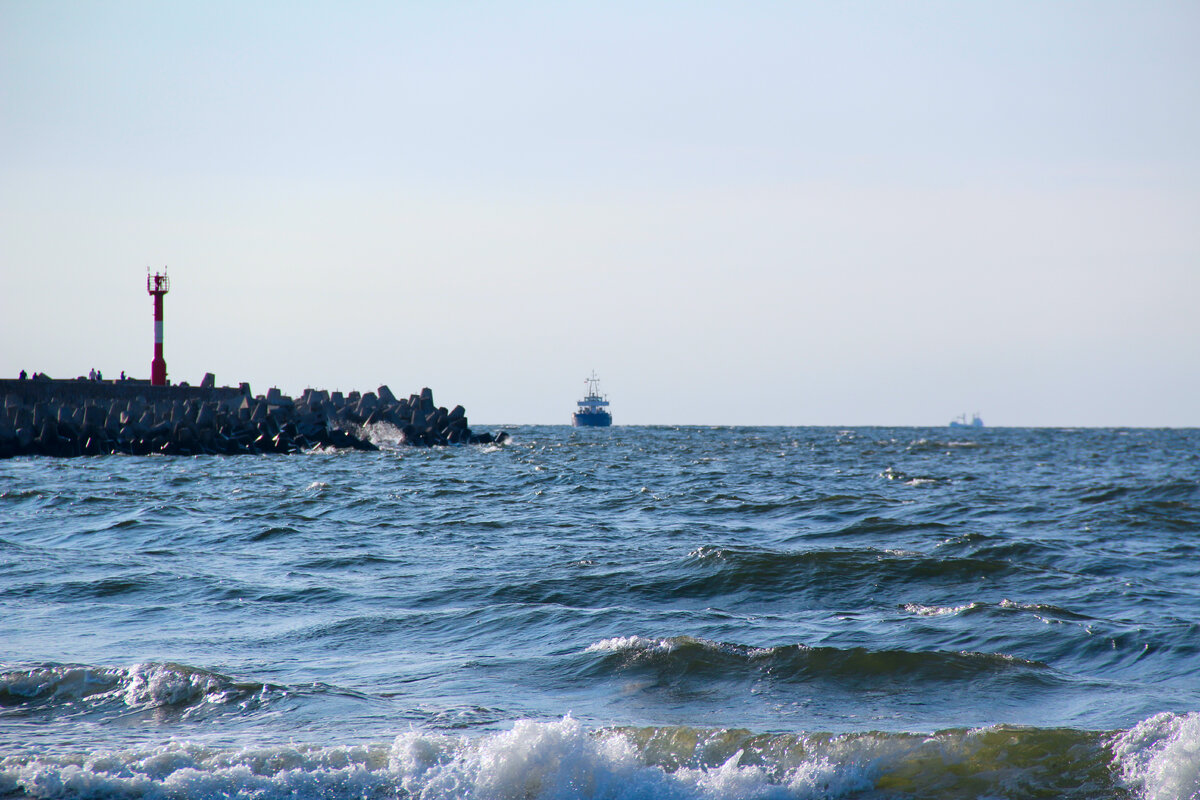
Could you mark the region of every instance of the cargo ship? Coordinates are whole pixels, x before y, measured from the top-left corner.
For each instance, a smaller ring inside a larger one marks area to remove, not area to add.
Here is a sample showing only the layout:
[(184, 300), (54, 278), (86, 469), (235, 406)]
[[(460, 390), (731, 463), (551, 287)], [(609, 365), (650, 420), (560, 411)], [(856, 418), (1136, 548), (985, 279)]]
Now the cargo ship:
[(610, 413), (607, 409), (609, 402), (606, 396), (599, 394), (599, 381), (594, 372), (586, 379), (587, 389), (585, 397), (577, 402), (577, 409), (573, 415), (573, 425), (577, 427), (607, 427), (612, 425), (612, 418)]

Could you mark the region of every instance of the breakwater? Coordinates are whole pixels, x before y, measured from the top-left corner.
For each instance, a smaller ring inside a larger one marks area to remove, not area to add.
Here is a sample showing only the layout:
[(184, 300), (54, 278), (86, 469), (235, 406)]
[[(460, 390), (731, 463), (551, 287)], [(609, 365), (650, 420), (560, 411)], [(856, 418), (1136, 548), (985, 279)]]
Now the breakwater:
[(213, 386), (209, 375), (201, 386), (153, 386), (143, 381), (110, 381), (30, 379), (0, 379), (0, 458), (24, 455), (71, 456), (123, 453), (133, 455), (165, 454), (170, 455), (292, 453), (318, 448), (350, 448), (375, 451), (372, 432), (387, 432), (389, 441), (418, 446), (489, 443), (506, 440), (507, 434), (473, 433), (462, 405), (449, 410), (436, 405), (428, 387), (406, 398), (397, 398), (385, 384), (373, 392), (343, 392), (308, 389), (296, 400), (273, 388), (265, 395), (253, 396), (247, 383), (237, 388)]

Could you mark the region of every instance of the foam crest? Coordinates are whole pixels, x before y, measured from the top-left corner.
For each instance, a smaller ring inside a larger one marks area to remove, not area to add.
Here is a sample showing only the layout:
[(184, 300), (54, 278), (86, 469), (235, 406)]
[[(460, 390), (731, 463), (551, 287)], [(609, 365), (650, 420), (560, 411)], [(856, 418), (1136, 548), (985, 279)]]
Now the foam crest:
[(903, 606), (903, 611), (920, 616), (935, 616), (954, 615), (979, 607), (978, 603), (974, 602), (957, 606), (930, 606), (914, 603), (909, 603)]
[(195, 743), (177, 743), (146, 749), (76, 755), (11, 755), (0, 758), (0, 796), (118, 798), (140, 797), (281, 799), (301, 797), (331, 800), (397, 797), (427, 800), (782, 800), (786, 798), (1041, 796), (1091, 800), (1129, 795), (1113, 782), (1124, 765), (1126, 782), (1148, 799), (1196, 797), (1200, 716), (1161, 715), (1143, 723), (1106, 748), (1101, 734), (1061, 729), (993, 728), (932, 733), (760, 734), (731, 729), (652, 728), (590, 730), (570, 716), (553, 722), (519, 721), (508, 731), (480, 736), (454, 736), (413, 730), (398, 736), (390, 745), (215, 748)]
[[(599, 656), (593, 667), (595, 676), (637, 670), (694, 681), (750, 679), (768, 676), (777, 683), (786, 681), (833, 680), (846, 686), (873, 685), (881, 679), (941, 683), (990, 677), (1000, 680), (1031, 680), (1051, 684), (1057, 679), (1045, 663), (1030, 661), (1007, 654), (941, 650), (935, 651), (875, 650), (860, 647), (845, 649), (798, 644), (758, 647), (685, 636), (657, 639), (634, 636), (601, 640), (584, 650)], [(926, 614), (958, 613), (971, 607), (960, 609), (923, 608)]]
[(676, 649), (676, 642), (669, 639), (652, 639), (635, 635), (626, 637), (617, 637), (605, 639), (588, 646), (584, 652), (614, 652), (618, 653), (641, 652), (650, 652), (669, 653)]
[(75, 710), (112, 704), (121, 710), (245, 703), (280, 688), (257, 683), (238, 683), (225, 675), (174, 663), (143, 663), (127, 668), (107, 668), (77, 665), (45, 665), (22, 670), (14, 670), (0, 674), (0, 706), (38, 706), (50, 708), (72, 706)]
[(557, 722), (518, 721), (511, 730), (473, 740), (412, 731), (398, 736), (390, 748), (381, 746), (310, 748), (286, 746), (222, 751), (184, 742), (147, 750), (79, 756), (0, 757), (0, 794), (18, 794), (35, 798), (124, 798), (133, 796), (186, 798), (241, 797), (268, 800), (287, 797), (360, 798), (395, 796), (433, 800), (577, 800), (669, 800), (807, 797), (808, 778), (799, 773), (791, 785), (774, 782), (764, 766), (740, 765), (740, 751), (716, 768), (684, 768), (671, 772), (643, 761), (630, 738), (616, 731), (591, 732), (569, 716)]
[(77, 757), (51, 757), (31, 758), (15, 756), (0, 759), (0, 794), (19, 794), (36, 798), (92, 798), (165, 797), (182, 798), (245, 797), (260, 800), (289, 797), (367, 798), (390, 792), (392, 782), (387, 771), (387, 749), (380, 747), (291, 748), (283, 747), (223, 751), (185, 743), (174, 743), (157, 748)]
[(825, 758), (799, 764), (799, 768), (785, 772), (760, 764), (743, 764), (744, 751), (739, 750), (716, 766), (683, 766), (673, 771), (647, 761), (632, 736), (620, 731), (590, 732), (569, 716), (558, 722), (518, 721), (510, 731), (469, 742), (415, 732), (400, 735), (392, 746), (391, 765), (399, 788), (408, 796), (425, 800), (460, 800), (467, 797), (494, 800), (564, 800), (589, 797), (598, 800), (714, 800), (733, 799), (834, 798), (873, 787), (864, 770), (853, 768), (848, 771)]
[(1113, 744), (1113, 751), (1125, 781), (1131, 788), (1141, 791), (1146, 800), (1177, 800), (1200, 797), (1200, 712), (1181, 715), (1163, 713), (1147, 719), (1117, 738)]
[(837, 798), (871, 790), (875, 785), (874, 770), (870, 764), (853, 764), (848, 766), (836, 763), (827, 758), (822, 757), (803, 763), (797, 768), (789, 785), (792, 795), (800, 800), (820, 800), (826, 798)]
[(93, 695), (109, 692), (122, 681), (123, 673), (119, 670), (60, 665), (56, 666), (42, 666), (24, 670), (14, 670), (0, 674), (0, 706), (26, 705), (39, 702), (74, 701)]
[(183, 704), (210, 698), (214, 701), (219, 701), (224, 690), (231, 682), (215, 674), (170, 664), (137, 664), (129, 670), (124, 696), (126, 705), (132, 708), (154, 707)]
[(685, 785), (690, 784), (704, 797), (764, 798), (792, 796), (782, 786), (772, 785), (769, 781), (767, 771), (759, 765), (742, 766), (740, 762), (745, 752), (738, 751), (714, 770), (684, 768), (675, 773), (676, 779)]

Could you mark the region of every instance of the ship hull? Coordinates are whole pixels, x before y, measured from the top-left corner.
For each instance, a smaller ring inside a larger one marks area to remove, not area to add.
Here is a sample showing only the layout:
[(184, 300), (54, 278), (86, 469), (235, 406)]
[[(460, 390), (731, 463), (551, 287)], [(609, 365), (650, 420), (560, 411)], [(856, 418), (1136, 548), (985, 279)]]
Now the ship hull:
[(602, 412), (584, 413), (578, 412), (573, 414), (573, 425), (576, 427), (609, 427), (612, 423), (612, 418), (610, 414), (606, 412)]

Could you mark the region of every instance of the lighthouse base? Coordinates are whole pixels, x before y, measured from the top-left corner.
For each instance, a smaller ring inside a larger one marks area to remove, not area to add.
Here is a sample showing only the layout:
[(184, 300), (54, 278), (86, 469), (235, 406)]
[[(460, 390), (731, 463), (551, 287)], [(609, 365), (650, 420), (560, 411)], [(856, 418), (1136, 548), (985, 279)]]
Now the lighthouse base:
[(152, 361), (151, 370), (151, 385), (159, 386), (163, 386), (167, 385), (167, 373), (165, 360), (161, 359), (156, 359)]

